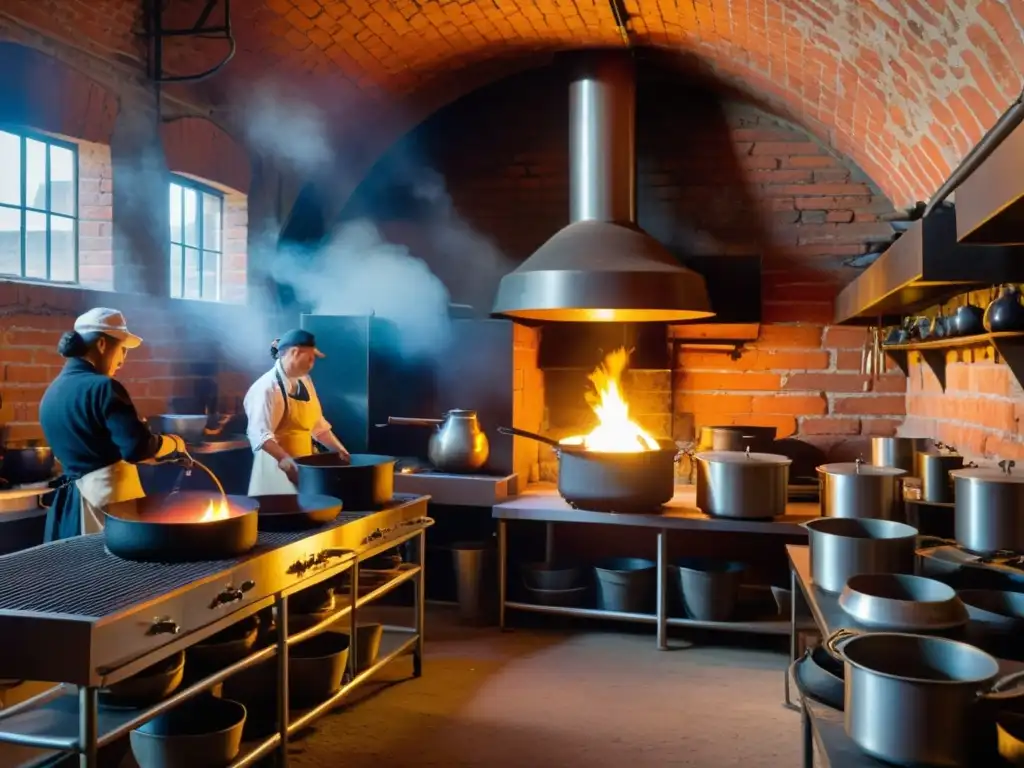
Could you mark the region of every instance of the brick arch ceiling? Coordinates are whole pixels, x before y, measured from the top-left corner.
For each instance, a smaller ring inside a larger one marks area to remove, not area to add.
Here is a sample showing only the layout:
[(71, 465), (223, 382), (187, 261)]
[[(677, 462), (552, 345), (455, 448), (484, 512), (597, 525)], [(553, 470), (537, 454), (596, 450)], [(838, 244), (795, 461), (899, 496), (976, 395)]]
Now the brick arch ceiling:
[[(803, 125), (863, 168), (897, 206), (927, 198), (1024, 87), (1024, 0), (626, 0), (634, 42), (684, 50), (703, 59), (719, 74)], [(438, 88), (454, 99), (468, 89), (460, 84), (475, 67), (494, 59), (522, 52), (623, 44), (607, 0), (472, 0), (457, 3), (428, 0), (265, 0), (242, 6), (234, 18), (240, 49), (234, 73), (286, 68), (338, 83), (336, 93), (379, 103)], [(192, 52), (190, 71), (198, 68)]]

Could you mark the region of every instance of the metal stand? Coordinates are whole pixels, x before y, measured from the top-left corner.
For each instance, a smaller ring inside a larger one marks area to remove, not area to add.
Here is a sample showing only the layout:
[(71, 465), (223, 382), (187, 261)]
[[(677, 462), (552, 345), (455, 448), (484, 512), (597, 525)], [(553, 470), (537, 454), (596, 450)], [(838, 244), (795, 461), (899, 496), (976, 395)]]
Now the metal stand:
[(802, 708), (801, 723), (802, 746), (803, 758), (802, 760), (803, 768), (814, 768), (814, 754), (813, 733), (810, 718), (810, 714), (806, 708)]
[(667, 623), (667, 552), (668, 548), (667, 543), (668, 536), (666, 530), (659, 530), (657, 534), (657, 563), (656, 608), (657, 646), (659, 650), (668, 650)]
[(94, 687), (83, 687), (79, 687), (79, 762), (80, 768), (98, 768), (98, 689)]
[(358, 662), (357, 620), (358, 608), (359, 559), (352, 565), (349, 571), (350, 585), (350, 596), (352, 609), (349, 617), (350, 621), (349, 648), (349, 669), (350, 679), (353, 680), (359, 675)]
[(414, 627), (417, 639), (413, 655), (413, 677), (420, 677), (422, 673), (422, 664), (424, 649), (425, 599), (426, 534), (423, 530), (415, 540), (416, 563), (419, 567), (419, 571), (414, 579), (414, 598), (415, 612)]
[(505, 622), (505, 608), (507, 600), (507, 573), (508, 569), (507, 556), (507, 522), (503, 519), (499, 519), (497, 531), (498, 536), (499, 602), (499, 628), (502, 632), (506, 629)]
[(278, 746), (278, 764), (280, 768), (286, 768), (288, 761), (289, 705), (289, 685), (288, 662), (289, 658), (288, 637), (289, 632), (288, 599), (287, 595), (278, 595), (275, 601), (277, 632), (276, 633), (277, 659), (277, 687), (276, 696), (278, 732), (280, 737), (280, 742)]

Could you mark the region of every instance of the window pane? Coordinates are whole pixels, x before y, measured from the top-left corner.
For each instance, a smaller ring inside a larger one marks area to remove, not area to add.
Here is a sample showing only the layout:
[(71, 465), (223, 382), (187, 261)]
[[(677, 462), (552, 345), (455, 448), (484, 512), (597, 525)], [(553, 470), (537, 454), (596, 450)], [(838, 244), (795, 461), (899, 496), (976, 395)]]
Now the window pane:
[(198, 219), (199, 215), (197, 193), (194, 189), (184, 188), (184, 244), (188, 246), (199, 247), (199, 223)]
[(47, 145), (34, 139), (26, 139), (26, 206), (42, 210), (46, 210), (46, 167)]
[(183, 251), (182, 246), (172, 245), (170, 251), (170, 295), (174, 298), (182, 298), (182, 267)]
[(26, 215), (26, 249), (25, 276), (34, 278), (47, 279), (47, 218), (46, 214), (29, 211)]
[(0, 202), (15, 205), (21, 205), (21, 137), (7, 132), (0, 131)]
[(191, 248), (185, 248), (185, 289), (183, 293), (183, 298), (196, 299), (200, 297), (199, 251)]
[(220, 282), (219, 278), (220, 270), (220, 256), (217, 252), (204, 251), (202, 255), (203, 282), (202, 283), (202, 299), (213, 301), (218, 301), (220, 297), (219, 292)]
[(75, 219), (59, 216), (50, 216), (51, 235), (50, 272), (50, 280), (61, 282), (75, 282), (75, 248), (76, 234)]
[(222, 251), (222, 200), (219, 196), (203, 193), (203, 242), (202, 246), (205, 250)]
[(169, 207), (170, 235), (172, 243), (181, 243), (182, 235), (182, 187), (174, 183), (170, 184)]
[(0, 207), (0, 273), (12, 275), (21, 275), (21, 211), (16, 209)]
[(51, 211), (71, 216), (75, 214), (75, 202), (76, 198), (74, 164), (74, 153), (68, 148), (50, 145), (50, 157)]

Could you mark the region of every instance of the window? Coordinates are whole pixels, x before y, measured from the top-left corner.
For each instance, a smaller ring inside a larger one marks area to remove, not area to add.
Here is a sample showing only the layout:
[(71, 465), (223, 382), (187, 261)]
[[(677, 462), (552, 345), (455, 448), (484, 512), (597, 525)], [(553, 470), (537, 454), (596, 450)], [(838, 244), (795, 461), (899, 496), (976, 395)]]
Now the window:
[(77, 148), (72, 144), (47, 137), (8, 129), (0, 129), (0, 274), (55, 282), (74, 283), (78, 281), (78, 239)]
[(170, 295), (174, 298), (197, 299), (216, 301), (220, 300), (223, 245), (222, 223), (223, 219), (223, 194), (185, 178), (175, 176), (170, 185)]

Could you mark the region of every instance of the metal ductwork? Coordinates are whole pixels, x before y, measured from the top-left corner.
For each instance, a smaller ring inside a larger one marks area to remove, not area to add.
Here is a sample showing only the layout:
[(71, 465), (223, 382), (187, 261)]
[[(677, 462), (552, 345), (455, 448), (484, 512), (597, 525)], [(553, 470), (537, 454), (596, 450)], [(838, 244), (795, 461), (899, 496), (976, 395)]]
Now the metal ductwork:
[(578, 53), (577, 69), (570, 86), (569, 134), (570, 148), (570, 224), (555, 234), (518, 268), (502, 278), (491, 315), (521, 320), (567, 322), (676, 322), (713, 316), (703, 276), (681, 266), (676, 256), (636, 225), (635, 106), (636, 79), (633, 57), (626, 51)]

